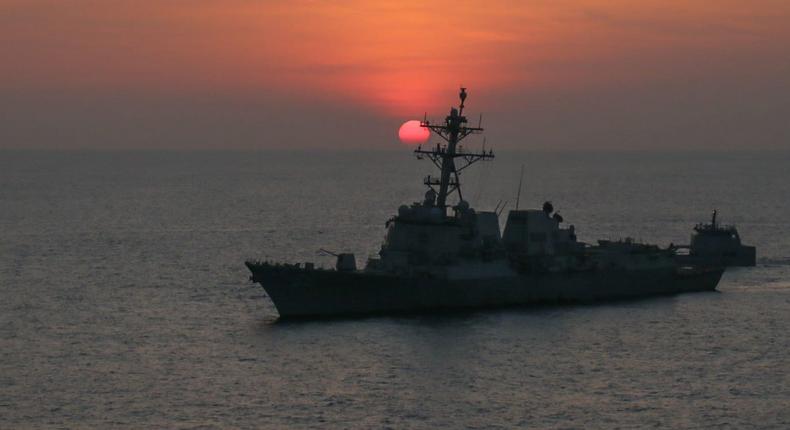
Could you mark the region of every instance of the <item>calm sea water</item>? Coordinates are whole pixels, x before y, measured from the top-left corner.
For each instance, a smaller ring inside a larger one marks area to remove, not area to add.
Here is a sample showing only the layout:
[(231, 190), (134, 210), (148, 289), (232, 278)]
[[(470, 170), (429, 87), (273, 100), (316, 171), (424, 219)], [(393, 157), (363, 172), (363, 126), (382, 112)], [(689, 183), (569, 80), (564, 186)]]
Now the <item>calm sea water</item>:
[(746, 243), (758, 245), (759, 267), (728, 271), (716, 292), (592, 306), (549, 307), (473, 313), (282, 323), (261, 288), (250, 283), (242, 261), (252, 257), (333, 263), (315, 254), (318, 247), (356, 252), (360, 260), (376, 252), (384, 233), (384, 222), (399, 205), (420, 199), (422, 177), (431, 172), (429, 163), (414, 161), (406, 150), (392, 153), (301, 152), (0, 152), (0, 428), (84, 427), (155, 428), (191, 427), (288, 428), (790, 428), (790, 153), (503, 153), (493, 162), (478, 165), (465, 173), (465, 196), (476, 208), (492, 208), (499, 200), (514, 202), (520, 165), (526, 169), (521, 206), (537, 207), (549, 199), (584, 241), (627, 236), (662, 244), (687, 242), (691, 227), (717, 207), (724, 221), (737, 224)]

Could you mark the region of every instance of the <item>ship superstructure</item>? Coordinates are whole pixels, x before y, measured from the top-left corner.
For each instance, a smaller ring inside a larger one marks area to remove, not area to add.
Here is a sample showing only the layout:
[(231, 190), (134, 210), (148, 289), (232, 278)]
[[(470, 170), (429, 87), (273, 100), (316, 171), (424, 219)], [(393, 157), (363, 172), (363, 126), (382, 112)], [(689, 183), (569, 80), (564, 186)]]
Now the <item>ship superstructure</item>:
[[(460, 180), (460, 173), (475, 162), (495, 157), (492, 151), (466, 152), (459, 144), (465, 137), (484, 131), (481, 127), (469, 127), (463, 112), (467, 94), (465, 88), (461, 88), (460, 97), (461, 102), (458, 108), (452, 108), (442, 124), (433, 124), (425, 119), (420, 126), (427, 128), (445, 142), (429, 149), (417, 148), (414, 152), (419, 159), (428, 158), (439, 170), (439, 177), (427, 176), (423, 182), (428, 188), (422, 201), (400, 207), (397, 214), (387, 222), (387, 233), (378, 258), (368, 261), (367, 270), (372, 271), (381, 270), (400, 274), (431, 273), (462, 260), (490, 261), (496, 256), (502, 256), (498, 218), (496, 212), (476, 212), (463, 198)], [(448, 206), (448, 198), (454, 193), (457, 197), (457, 204)]]
[(464, 114), (467, 91), (461, 87), (459, 107), (452, 107), (443, 122), (436, 124), (424, 119), (420, 124), (442, 139), (442, 143), (414, 150), (417, 157), (430, 160), (439, 169), (439, 177), (427, 176), (424, 180), (427, 190), (422, 200), (399, 208), (396, 215), (387, 222), (385, 239), (377, 257), (369, 259), (362, 270), (357, 270), (354, 255), (349, 253), (336, 254), (337, 264), (334, 270), (318, 269), (313, 265), (247, 261), (253, 280), (263, 285), (282, 317), (361, 314), (522, 305), (536, 303), (616, 299), (715, 289), (722, 273), (722, 268), (697, 265), (678, 265), (673, 249), (637, 243), (630, 239), (618, 241), (599, 241), (595, 246), (578, 242), (574, 225), (564, 227), (562, 218), (549, 201), (539, 210), (509, 210), (502, 232), (497, 211), (475, 211), (463, 197), (460, 179), (461, 172), (478, 161), (495, 158), (492, 150), (466, 151), (460, 144), (466, 136), (483, 132), (480, 126), (470, 127)]

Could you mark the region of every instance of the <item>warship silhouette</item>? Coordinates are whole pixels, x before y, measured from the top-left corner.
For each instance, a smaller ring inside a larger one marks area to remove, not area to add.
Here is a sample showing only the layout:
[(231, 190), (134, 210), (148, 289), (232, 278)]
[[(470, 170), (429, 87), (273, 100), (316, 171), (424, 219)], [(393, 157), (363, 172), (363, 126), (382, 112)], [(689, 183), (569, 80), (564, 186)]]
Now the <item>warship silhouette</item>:
[[(337, 253), (335, 269), (317, 268), (313, 263), (295, 264), (261, 261), (246, 261), (252, 280), (264, 288), (282, 318), (413, 312), (625, 299), (690, 292), (715, 290), (723, 271), (721, 266), (677, 261), (675, 249), (640, 243), (627, 239), (616, 241), (599, 240), (595, 246), (579, 242), (573, 225), (564, 228), (562, 218), (548, 201), (538, 210), (510, 210), (501, 234), (498, 211), (475, 211), (463, 197), (458, 174), (477, 161), (494, 158), (493, 151), (468, 152), (458, 145), (466, 136), (483, 132), (481, 127), (470, 127), (464, 114), (466, 88), (460, 88), (460, 106), (451, 108), (443, 123), (432, 123), (426, 119), (420, 123), (445, 142), (429, 148), (418, 147), (414, 152), (418, 158), (430, 160), (440, 171), (439, 177), (427, 176), (424, 181), (428, 189), (422, 201), (402, 206), (386, 224), (386, 236), (377, 257), (369, 259), (363, 268), (358, 270), (354, 253)], [(454, 205), (447, 204), (451, 195), (457, 199)]]

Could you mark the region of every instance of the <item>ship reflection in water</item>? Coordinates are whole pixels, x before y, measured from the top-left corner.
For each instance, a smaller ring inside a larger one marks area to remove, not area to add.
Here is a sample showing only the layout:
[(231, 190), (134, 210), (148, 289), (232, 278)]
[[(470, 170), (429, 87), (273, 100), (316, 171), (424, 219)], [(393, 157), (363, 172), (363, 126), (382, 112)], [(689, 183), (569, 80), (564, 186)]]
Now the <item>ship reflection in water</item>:
[[(397, 214), (386, 223), (387, 233), (377, 258), (371, 258), (361, 270), (357, 269), (354, 254), (338, 254), (335, 270), (316, 269), (310, 262), (305, 265), (247, 261), (252, 280), (261, 284), (275, 305), (281, 317), (305, 317), (423, 311), (437, 309), (485, 308), (545, 303), (597, 301), (714, 290), (723, 274), (723, 263), (692, 253), (690, 258), (678, 258), (675, 247), (663, 248), (626, 239), (618, 241), (600, 240), (594, 245), (578, 242), (574, 225), (562, 227), (563, 220), (549, 201), (537, 210), (510, 210), (503, 231), (500, 235), (499, 215), (504, 208), (491, 211), (475, 211), (463, 197), (459, 173), (474, 163), (494, 157), (493, 151), (467, 152), (459, 144), (465, 137), (484, 131), (480, 126), (470, 127), (464, 114), (466, 89), (461, 87), (459, 108), (452, 108), (443, 122), (437, 124), (426, 120), (420, 123), (444, 141), (429, 149), (417, 148), (415, 154), (432, 162), (440, 171), (440, 177), (427, 176), (423, 182), (428, 188), (422, 201), (400, 207)], [(454, 206), (447, 202), (452, 196), (456, 199)], [(692, 246), (704, 241), (700, 237)]]

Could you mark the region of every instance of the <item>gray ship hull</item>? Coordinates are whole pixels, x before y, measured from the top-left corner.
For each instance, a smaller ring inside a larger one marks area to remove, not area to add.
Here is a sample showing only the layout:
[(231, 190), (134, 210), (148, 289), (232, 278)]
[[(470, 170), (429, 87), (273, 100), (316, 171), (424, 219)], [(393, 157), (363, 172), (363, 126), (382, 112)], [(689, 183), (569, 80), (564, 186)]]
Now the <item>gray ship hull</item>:
[(290, 266), (247, 262), (252, 274), (252, 280), (261, 284), (273, 302), (282, 318), (419, 312), (440, 309), (446, 310), (501, 307), (572, 302), (588, 302), (634, 298), (690, 292), (715, 290), (724, 269), (666, 270), (614, 270), (567, 273), (524, 274), (495, 278), (452, 280), (423, 277), (409, 277), (361, 272), (342, 272), (331, 270), (313, 270)]

